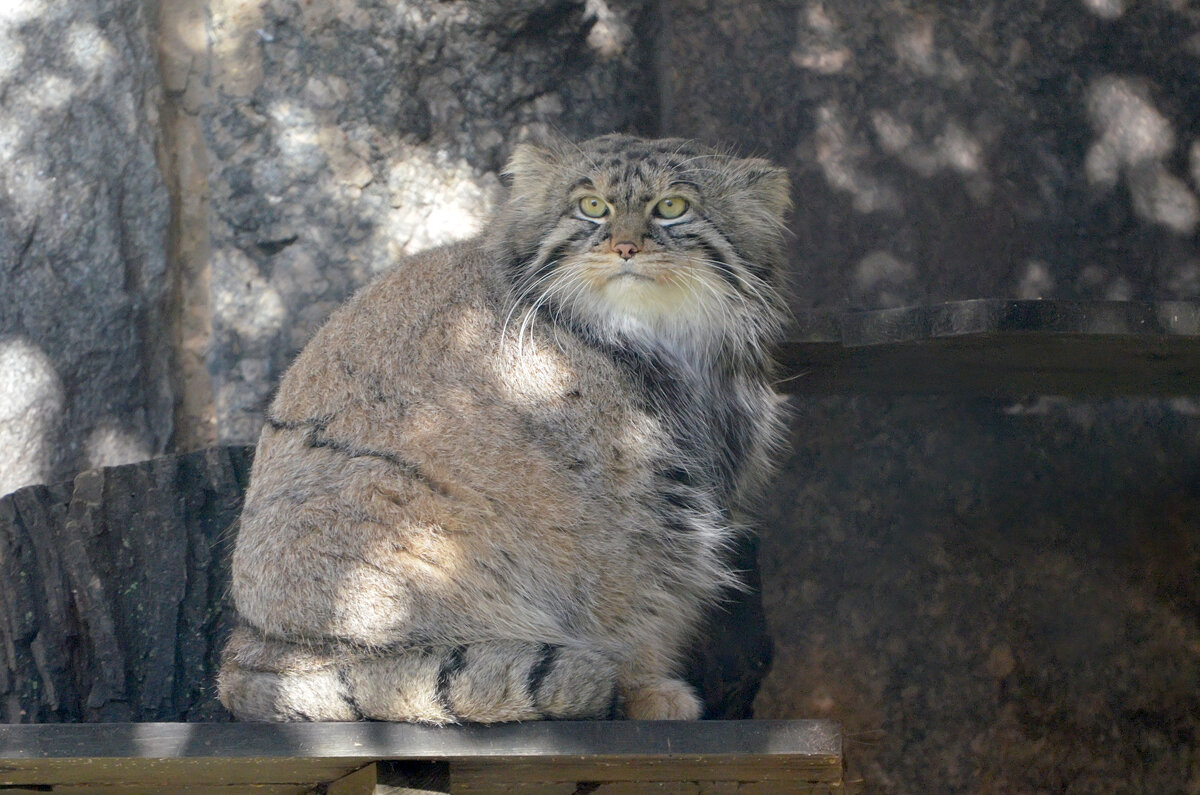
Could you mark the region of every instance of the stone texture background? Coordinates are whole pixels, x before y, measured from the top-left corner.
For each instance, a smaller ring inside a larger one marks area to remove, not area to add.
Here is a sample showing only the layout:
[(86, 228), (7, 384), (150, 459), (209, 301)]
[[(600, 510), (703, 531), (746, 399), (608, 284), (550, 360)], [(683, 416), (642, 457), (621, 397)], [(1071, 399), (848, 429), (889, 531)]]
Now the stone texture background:
[(0, 492), (58, 477), (74, 469), (143, 459), (166, 450), (171, 430), (171, 400), (168, 382), (169, 347), (161, 333), (167, 288), (167, 191), (156, 161), (157, 109), (161, 94), (147, 20), (139, 3), (86, 0), (68, 3), (7, 2), (0, 11), (0, 451)]
[[(333, 305), (401, 254), (478, 230), (497, 194), (497, 169), (513, 141), (547, 127), (580, 136), (614, 130), (697, 137), (775, 159), (792, 170), (795, 307), (875, 307), (970, 297), (1200, 299), (1200, 8), (1187, 0), (745, 0), (499, 0), (495, 3), (262, 0), (69, 0), (19, 0), (0, 7), (0, 446), (0, 491), (154, 453), (251, 440), (279, 372)], [(790, 454), (766, 511), (761, 574), (777, 660), (755, 704), (758, 717), (833, 716), (845, 722), (856, 789), (904, 792), (1200, 792), (1200, 600), (1197, 483), (1199, 404), (1194, 400), (1081, 402), (1033, 396), (1019, 402), (910, 397), (798, 399)]]

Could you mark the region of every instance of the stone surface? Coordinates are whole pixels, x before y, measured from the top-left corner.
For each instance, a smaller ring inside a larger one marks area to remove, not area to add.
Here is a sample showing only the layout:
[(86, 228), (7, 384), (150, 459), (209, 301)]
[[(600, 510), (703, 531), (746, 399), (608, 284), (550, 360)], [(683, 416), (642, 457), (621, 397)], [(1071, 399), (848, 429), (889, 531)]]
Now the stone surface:
[(689, 0), (664, 7), (663, 132), (727, 141), (740, 149), (763, 152), (791, 167), (797, 207), (793, 217), (796, 305), (872, 308), (966, 298), (1200, 298), (1200, 188), (1194, 152), (1200, 139), (1200, 7), (1175, 0), (1136, 3), (985, 0), (966, 2), (875, 0), (722, 3), (716, 0)]
[(161, 302), (165, 288), (166, 192), (155, 160), (157, 76), (142, 3), (131, 0), (78, 0), (67, 4), (27, 1), (0, 6), (0, 271), (0, 450), (0, 495), (26, 484), (53, 480), (79, 468), (138, 460), (164, 450), (171, 432), (171, 400), (167, 377), (168, 348), (162, 334)]
[(380, 2), (301, 3), (290, 0), (209, 2), (213, 97), (203, 114), (210, 154), (212, 203), (211, 311), (213, 336), (210, 353), (218, 437), (227, 443), (256, 440), (265, 407), (280, 373), (320, 323), (351, 291), (407, 253), (478, 233), (497, 197), (499, 170), (514, 140), (551, 129), (579, 137), (615, 130), (651, 132), (656, 115), (646, 9), (644, 1), (507, 0), (492, 3)]
[[(1200, 299), (1200, 8), (1183, 0), (969, 0), (769, 0), (406, 2), (263, 0), (70, 1), (20, 0), (0, 8), (0, 441), (0, 489), (161, 450), (171, 431), (164, 348), (174, 346), (179, 446), (253, 439), (279, 373), (313, 330), (350, 291), (405, 253), (478, 230), (494, 199), (499, 167), (512, 142), (550, 128), (578, 137), (613, 130), (694, 136), (787, 164), (794, 180), (795, 307), (870, 308), (964, 298)], [(944, 398), (798, 399), (789, 459), (770, 497), (761, 549), (766, 610), (776, 637), (776, 662), (754, 709), (758, 717), (836, 717), (848, 726), (851, 772), (866, 791), (1200, 791), (1197, 637), (1197, 398), (1169, 401), (1066, 402), (1042, 397), (1011, 405)], [(128, 517), (109, 519), (87, 555), (59, 546), (72, 491), (50, 486), (22, 507), (23, 534), (5, 555), (10, 583), (36, 568), (50, 589), (0, 588), (10, 611), (18, 598), (59, 635), (10, 621), (6, 643), (22, 673), (1, 681), (7, 704), (32, 704), (39, 717), (161, 714), (136, 683), (116, 698), (130, 659), (76, 654), (88, 631), (107, 637), (98, 603), (118, 612), (134, 604), (79, 591), (88, 626), (72, 622), (67, 579), (100, 564), (121, 576), (192, 553), (155, 542), (141, 556), (108, 545)], [(768, 656), (769, 642), (736, 629), (756, 616), (754, 600), (734, 606), (713, 637), (743, 644), (694, 658), (691, 678), (706, 685), (710, 710), (744, 711), (757, 677), (712, 678)], [(161, 125), (173, 212), (171, 295), (164, 296), (165, 195), (153, 159), (155, 127)], [(165, 469), (129, 484), (171, 504)], [(144, 17), (156, 8), (159, 75), (155, 75)], [(173, 694), (193, 717), (215, 716), (212, 704)], [(102, 686), (71, 690), (67, 683), (81, 670)], [(57, 685), (52, 697), (19, 689), (41, 679)]]

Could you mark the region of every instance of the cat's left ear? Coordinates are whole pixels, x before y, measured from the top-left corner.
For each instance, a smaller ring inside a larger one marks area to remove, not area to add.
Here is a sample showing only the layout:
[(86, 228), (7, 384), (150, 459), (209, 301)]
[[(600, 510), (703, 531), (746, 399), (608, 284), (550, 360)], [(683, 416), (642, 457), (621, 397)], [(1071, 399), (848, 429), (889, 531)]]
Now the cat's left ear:
[(546, 171), (552, 168), (555, 161), (554, 155), (549, 149), (530, 143), (519, 143), (514, 149), (506, 165), (501, 173), (510, 177), (515, 180), (539, 177)]
[(554, 174), (558, 167), (558, 160), (552, 150), (530, 143), (517, 144), (502, 173), (511, 180), (513, 196), (538, 196), (545, 186), (553, 183)]
[(740, 161), (735, 180), (736, 190), (742, 194), (743, 201), (749, 201), (762, 208), (767, 214), (782, 224), (785, 213), (793, 207), (790, 195), (790, 179), (787, 171), (765, 160), (757, 158), (748, 158)]

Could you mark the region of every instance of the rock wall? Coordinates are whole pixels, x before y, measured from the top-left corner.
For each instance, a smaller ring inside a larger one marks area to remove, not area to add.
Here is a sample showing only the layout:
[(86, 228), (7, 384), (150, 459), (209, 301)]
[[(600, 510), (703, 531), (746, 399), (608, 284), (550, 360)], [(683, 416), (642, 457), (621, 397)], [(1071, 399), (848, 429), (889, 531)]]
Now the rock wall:
[[(872, 308), (986, 296), (1009, 298), (1158, 299), (1200, 297), (1200, 198), (1200, 9), (1179, 0), (1049, 2), (1015, 0), (844, 2), (750, 2), (733, 6), (712, 0), (663, 5), (670, 21), (664, 24), (666, 131), (733, 142), (768, 154), (791, 168), (797, 205), (792, 222), (797, 305)], [(718, 58), (695, 58), (697, 52), (721, 54)]]
[(76, 469), (143, 459), (166, 450), (172, 427), (172, 407), (168, 379), (169, 347), (162, 333), (167, 274), (168, 198), (156, 158), (157, 116), (161, 94), (146, 16), (137, 0), (82, 0), (68, 3), (7, 2), (0, 11), (0, 450), (0, 493), (55, 478)]

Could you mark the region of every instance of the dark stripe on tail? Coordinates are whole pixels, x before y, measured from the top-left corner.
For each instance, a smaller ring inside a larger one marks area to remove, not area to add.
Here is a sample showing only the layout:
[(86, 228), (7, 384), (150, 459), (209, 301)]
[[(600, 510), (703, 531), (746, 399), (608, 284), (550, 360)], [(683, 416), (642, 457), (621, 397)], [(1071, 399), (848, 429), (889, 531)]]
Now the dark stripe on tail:
[(619, 719), (621, 717), (620, 710), (620, 704), (619, 691), (614, 681), (611, 697), (606, 712), (605, 719), (610, 721)]
[(436, 690), (436, 697), (439, 704), (447, 714), (453, 718), (457, 717), (451, 704), (450, 695), (451, 678), (465, 667), (465, 646), (456, 646), (449, 651), (440, 666), (437, 679)]
[(539, 656), (537, 661), (530, 670), (527, 684), (529, 693), (536, 706), (538, 699), (538, 693), (542, 684), (552, 668), (558, 656), (559, 647), (546, 644), (541, 644), (539, 651)]
[(356, 699), (352, 683), (350, 680), (347, 667), (340, 665), (337, 668), (337, 675), (344, 699), (353, 711), (356, 720), (362, 720), (365, 716)]

